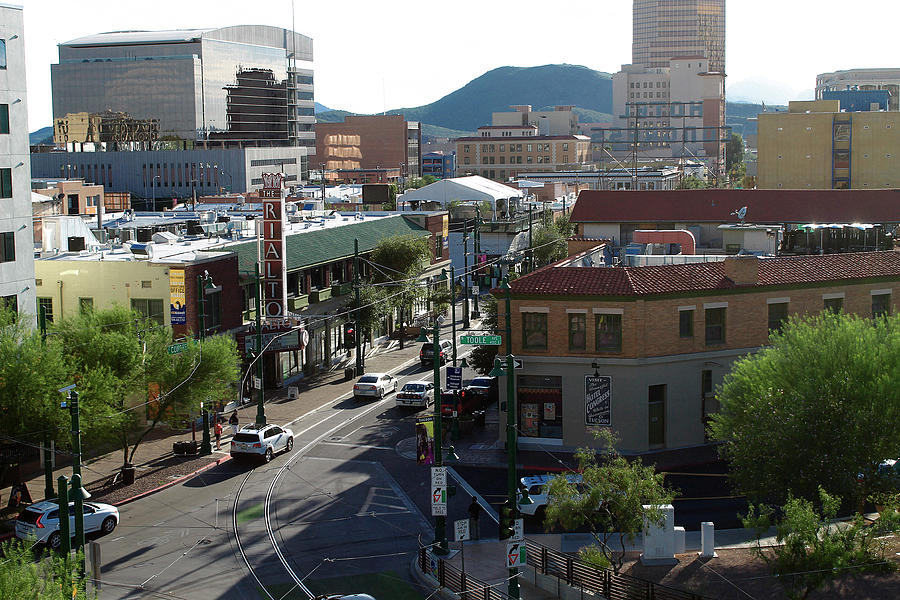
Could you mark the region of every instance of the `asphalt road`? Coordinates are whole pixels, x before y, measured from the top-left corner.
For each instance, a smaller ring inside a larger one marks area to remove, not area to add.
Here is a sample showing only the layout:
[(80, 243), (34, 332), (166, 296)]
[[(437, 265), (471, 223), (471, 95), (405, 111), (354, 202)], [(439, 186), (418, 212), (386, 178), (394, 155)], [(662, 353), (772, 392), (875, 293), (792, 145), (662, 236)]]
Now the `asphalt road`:
[[(121, 523), (114, 533), (102, 539), (103, 598), (280, 598), (293, 588), (288, 598), (305, 598), (298, 582), (389, 571), (409, 582), (409, 565), (420, 542), (433, 541), (429, 469), (415, 464), (414, 423), (419, 411), (395, 406), (393, 394), (378, 402), (360, 402), (341, 396), (287, 425), (295, 432), (294, 451), (262, 466), (229, 461), (189, 481), (123, 507)], [(684, 498), (676, 501), (676, 524), (697, 530), (701, 521), (712, 520), (719, 527), (737, 526), (735, 516), (744, 504), (729, 497), (726, 480), (712, 468), (712, 473), (667, 476), (670, 484), (680, 489)], [(506, 495), (505, 468), (459, 466), (456, 471), (496, 508)], [(448, 501), (448, 535), (452, 536), (452, 521), (465, 518), (470, 497), (462, 489)], [(401, 385), (409, 380), (430, 379), (433, 373), (415, 362), (395, 371)], [(496, 537), (498, 528), (482, 513), (481, 537)], [(526, 523), (526, 533), (542, 532), (541, 524), (534, 519)], [(464, 382), (475, 375), (466, 370)], [(432, 590), (420, 590), (424, 598)]]

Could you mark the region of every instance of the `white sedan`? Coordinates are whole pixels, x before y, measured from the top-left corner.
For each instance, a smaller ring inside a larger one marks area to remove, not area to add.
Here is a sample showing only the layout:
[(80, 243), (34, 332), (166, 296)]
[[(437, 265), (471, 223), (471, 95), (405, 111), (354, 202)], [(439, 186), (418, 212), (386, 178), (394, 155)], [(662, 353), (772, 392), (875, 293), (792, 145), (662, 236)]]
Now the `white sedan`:
[[(59, 506), (57, 502), (47, 501), (42, 501), (22, 510), (15, 523), (15, 532), (17, 538), (25, 540), (33, 540), (39, 543), (43, 543), (55, 550), (61, 546), (62, 539), (59, 530)], [(117, 508), (111, 505), (91, 502), (83, 502), (83, 512), (84, 532), (88, 533), (100, 531), (104, 534), (111, 533), (116, 527), (119, 520), (119, 513)], [(74, 508), (74, 502), (69, 502), (69, 533), (74, 536), (75, 529)]]
[(367, 398), (379, 400), (389, 393), (397, 391), (399, 384), (398, 380), (391, 375), (383, 373), (366, 373), (358, 380), (353, 389), (354, 399), (358, 400)]
[(395, 401), (397, 406), (425, 408), (434, 403), (434, 383), (423, 380), (407, 382), (397, 394)]

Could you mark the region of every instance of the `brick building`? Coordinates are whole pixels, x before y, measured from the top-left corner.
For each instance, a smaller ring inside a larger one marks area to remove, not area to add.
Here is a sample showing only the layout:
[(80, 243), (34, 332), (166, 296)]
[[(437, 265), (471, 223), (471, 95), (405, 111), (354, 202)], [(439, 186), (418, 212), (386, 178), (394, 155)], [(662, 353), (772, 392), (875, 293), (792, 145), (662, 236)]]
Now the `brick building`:
[[(769, 333), (789, 316), (815, 313), (827, 308), (868, 316), (894, 312), (900, 287), (900, 253), (892, 251), (814, 256), (766, 258), (740, 255), (711, 263), (615, 268), (569, 266), (578, 255), (514, 280), (511, 291), (512, 352), (525, 363), (516, 373), (516, 398), (520, 443), (574, 447), (592, 443), (591, 427), (611, 426), (620, 437), (620, 451), (631, 453), (704, 444), (705, 420), (718, 409), (713, 392), (734, 361), (766, 345)], [(501, 325), (505, 321), (505, 306), (499, 303)], [(493, 290), (501, 301), (504, 292)]]
[(344, 122), (316, 123), (316, 160), (329, 171), (351, 170), (363, 172), (384, 169), (397, 169), (400, 177), (417, 177), (421, 175), (421, 130), (418, 122), (407, 122), (402, 115), (374, 115), (370, 116), (347, 116)]

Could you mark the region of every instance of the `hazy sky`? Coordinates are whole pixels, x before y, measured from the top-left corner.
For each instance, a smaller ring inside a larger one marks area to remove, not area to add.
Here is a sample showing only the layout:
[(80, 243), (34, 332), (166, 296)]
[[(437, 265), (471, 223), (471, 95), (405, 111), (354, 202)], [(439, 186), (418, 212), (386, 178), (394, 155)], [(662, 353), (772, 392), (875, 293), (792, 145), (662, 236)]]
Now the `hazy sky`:
[[(296, 0), (295, 30), (314, 39), (316, 100), (329, 107), (366, 113), (430, 103), (499, 65), (531, 66), (555, 63), (578, 64), (613, 73), (631, 60), (631, 2), (627, 0), (577, 0), (573, 2), (468, 0), (426, 3), (413, 0), (320, 2)], [(867, 67), (900, 67), (896, 27), (900, 4), (894, 0), (871, 0), (855, 4), (834, 0), (729, 0), (727, 6), (726, 63), (728, 97), (781, 103), (810, 95), (818, 72)], [(57, 61), (57, 44), (82, 36), (106, 31), (217, 27), (241, 24), (266, 24), (291, 28), (291, 0), (159, 0), (136, 2), (132, 0), (10, 0), (24, 5), (30, 131), (51, 124), (50, 64)]]

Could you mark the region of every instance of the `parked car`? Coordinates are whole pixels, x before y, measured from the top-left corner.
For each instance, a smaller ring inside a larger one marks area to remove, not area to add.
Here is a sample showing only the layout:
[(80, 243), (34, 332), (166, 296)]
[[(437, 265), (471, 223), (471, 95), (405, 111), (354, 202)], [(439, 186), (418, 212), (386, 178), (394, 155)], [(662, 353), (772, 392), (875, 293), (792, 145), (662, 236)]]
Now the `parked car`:
[(484, 409), (484, 401), (482, 395), (468, 394), (466, 390), (459, 390), (454, 393), (454, 390), (442, 390), (441, 395), (441, 408), (443, 416), (452, 416), (455, 410), (458, 416), (472, 414), (476, 411)]
[[(555, 475), (551, 474), (542, 474), (544, 475), (528, 476), (520, 478), (520, 486), (527, 491), (533, 503), (525, 505), (519, 505), (519, 510), (523, 515), (543, 517), (542, 516), (548, 502), (548, 494), (547, 485)], [(582, 482), (582, 475), (575, 473), (566, 474), (567, 479), (571, 483), (577, 484)]]
[[(425, 342), (421, 347), (419, 355), (422, 366), (427, 368), (433, 365), (434, 359), (434, 350), (432, 342)], [(452, 355), (452, 350), (453, 346), (451, 340), (439, 340), (439, 361), (442, 366)]]
[[(62, 541), (59, 529), (59, 506), (57, 502), (49, 501), (40, 501), (21, 511), (15, 523), (15, 534), (17, 538), (25, 540), (34, 540), (55, 550), (61, 546)], [(110, 533), (115, 529), (119, 521), (119, 511), (115, 506), (92, 502), (83, 502), (83, 516), (85, 533), (95, 532)], [(69, 533), (74, 536), (75, 527), (74, 510), (74, 502), (69, 502)]]
[(271, 424), (262, 425), (256, 424), (250, 424), (242, 427), (232, 438), (230, 454), (234, 459), (248, 457), (261, 458), (266, 462), (270, 462), (275, 453), (282, 451), (289, 452), (293, 449), (294, 437), (292, 430)]
[(465, 388), (466, 394), (482, 398), (485, 406), (498, 400), (499, 393), (497, 377), (483, 376), (473, 378)]
[(389, 393), (397, 391), (399, 384), (398, 380), (391, 375), (383, 373), (366, 373), (358, 380), (353, 389), (354, 399), (359, 400), (365, 398), (381, 399)]
[(397, 394), (395, 402), (397, 406), (404, 406), (425, 408), (434, 402), (434, 386), (432, 382), (420, 380), (406, 383)]

